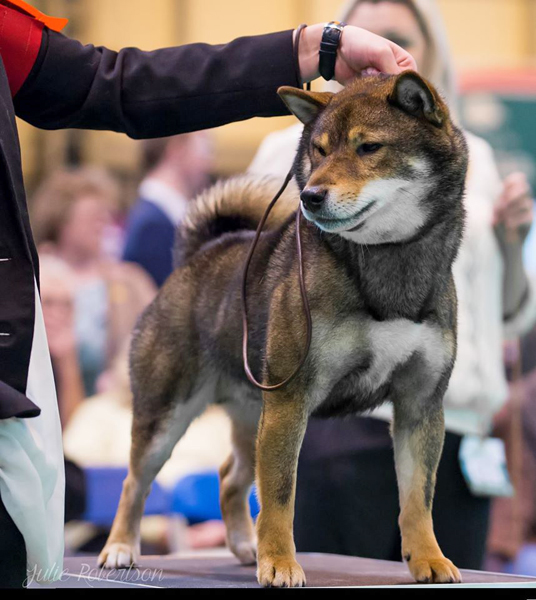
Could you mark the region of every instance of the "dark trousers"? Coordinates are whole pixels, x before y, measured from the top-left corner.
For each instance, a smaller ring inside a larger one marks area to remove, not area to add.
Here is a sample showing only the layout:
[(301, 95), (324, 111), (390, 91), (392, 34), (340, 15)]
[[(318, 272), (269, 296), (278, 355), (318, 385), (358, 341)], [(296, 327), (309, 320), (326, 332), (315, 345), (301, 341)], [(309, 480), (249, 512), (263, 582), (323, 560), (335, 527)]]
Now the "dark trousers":
[(27, 576), (26, 565), (26, 552), (24, 540), (22, 535), (13, 522), (0, 497), (0, 588), (22, 588)]
[[(305, 442), (298, 470), (295, 524), (296, 549), (301, 552), (324, 552), (395, 561), (401, 561), (401, 540), (398, 526), (399, 504), (393, 449), (389, 446), (324, 457), (316, 456), (309, 461), (307, 448), (315, 441), (310, 439)], [(436, 491), (433, 508), (434, 529), (442, 552), (460, 568), (481, 570), (484, 559), (490, 511), (490, 499), (473, 497), (467, 486), (459, 467), (458, 452), (462, 437), (447, 432), (442, 458), (438, 471)], [(307, 431), (308, 436), (318, 434), (315, 429), (323, 427), (320, 421)], [(388, 424), (384, 431), (388, 435)]]

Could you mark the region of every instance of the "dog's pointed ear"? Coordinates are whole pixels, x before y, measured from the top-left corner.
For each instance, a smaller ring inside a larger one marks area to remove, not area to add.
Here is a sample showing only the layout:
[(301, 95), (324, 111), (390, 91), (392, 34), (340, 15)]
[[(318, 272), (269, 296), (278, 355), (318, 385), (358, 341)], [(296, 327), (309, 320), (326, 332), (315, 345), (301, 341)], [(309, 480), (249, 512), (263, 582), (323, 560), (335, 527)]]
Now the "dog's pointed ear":
[(300, 121), (306, 125), (313, 121), (317, 116), (329, 103), (334, 94), (330, 92), (308, 92), (297, 88), (286, 86), (278, 88), (278, 94), (290, 110)]
[(445, 114), (437, 99), (436, 94), (430, 87), (426, 81), (413, 71), (405, 71), (397, 77), (393, 90), (389, 97), (389, 102), (411, 115), (428, 121), (439, 129), (445, 121)]

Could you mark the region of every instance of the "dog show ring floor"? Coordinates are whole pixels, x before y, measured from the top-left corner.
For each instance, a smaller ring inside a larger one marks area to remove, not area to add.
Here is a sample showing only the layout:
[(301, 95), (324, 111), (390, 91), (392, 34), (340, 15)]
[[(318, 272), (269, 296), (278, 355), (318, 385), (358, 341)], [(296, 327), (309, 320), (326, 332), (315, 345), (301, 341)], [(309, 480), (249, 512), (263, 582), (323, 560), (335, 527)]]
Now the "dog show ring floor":
[[(73, 557), (65, 559), (63, 576), (60, 581), (47, 587), (62, 588), (258, 588), (254, 566), (243, 566), (227, 551), (205, 553), (192, 553), (170, 556), (145, 556), (141, 558), (137, 569), (109, 571), (97, 568), (97, 557)], [(301, 554), (297, 557), (307, 576), (307, 587), (350, 587), (373, 588), (399, 587), (438, 588), (445, 585), (416, 585), (404, 563), (390, 562), (327, 554)], [(459, 588), (536, 588), (536, 578), (517, 576), (476, 571), (462, 570), (463, 583), (454, 585)], [(30, 587), (41, 587), (32, 583)]]

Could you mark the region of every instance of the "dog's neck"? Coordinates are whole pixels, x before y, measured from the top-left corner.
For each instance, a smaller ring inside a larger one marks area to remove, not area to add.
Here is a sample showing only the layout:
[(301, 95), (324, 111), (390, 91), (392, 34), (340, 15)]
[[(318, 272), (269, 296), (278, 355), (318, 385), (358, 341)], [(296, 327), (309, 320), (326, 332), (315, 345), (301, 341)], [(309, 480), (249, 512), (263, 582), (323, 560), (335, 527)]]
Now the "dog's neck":
[(360, 245), (333, 234), (322, 233), (319, 237), (358, 288), (360, 296), (365, 303), (366, 308), (375, 319), (405, 318), (418, 322), (423, 320), (429, 312), (434, 310), (436, 295), (442, 292), (450, 281), (452, 264), (457, 253), (462, 227), (461, 220), (454, 216), (435, 223), (422, 234), (407, 242), (394, 244), (370, 245)]

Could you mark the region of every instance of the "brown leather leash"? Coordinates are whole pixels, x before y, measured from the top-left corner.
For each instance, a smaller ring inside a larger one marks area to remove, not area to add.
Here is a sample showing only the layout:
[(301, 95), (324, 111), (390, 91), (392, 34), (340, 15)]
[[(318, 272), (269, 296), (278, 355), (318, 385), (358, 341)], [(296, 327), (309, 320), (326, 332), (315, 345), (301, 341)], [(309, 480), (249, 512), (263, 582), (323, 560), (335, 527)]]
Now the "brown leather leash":
[(293, 176), (292, 168), (288, 174), (283, 185), (268, 207), (257, 229), (255, 237), (248, 254), (245, 264), (242, 283), (242, 306), (243, 328), (243, 359), (245, 372), (250, 382), (258, 388), (266, 392), (273, 392), (281, 389), (290, 383), (296, 376), (303, 366), (309, 353), (312, 339), (312, 319), (307, 294), (305, 280), (305, 270), (303, 257), (301, 233), (301, 211), (299, 205), (296, 214), (296, 242), (299, 270), (299, 282), (304, 312), (307, 323), (307, 338), (305, 350), (298, 366), (292, 374), (282, 382), (274, 385), (264, 385), (256, 380), (250, 368), (248, 357), (248, 328), (247, 305), (247, 279), (250, 265), (264, 227), (270, 213), (290, 182)]
[[(292, 374), (282, 382), (274, 385), (264, 385), (256, 380), (250, 368), (248, 356), (248, 328), (247, 305), (247, 278), (252, 259), (256, 249), (265, 224), (272, 210), (294, 176), (292, 167), (285, 179), (283, 185), (271, 202), (265, 212), (257, 229), (255, 237), (250, 249), (246, 260), (243, 274), (242, 289), (243, 344), (243, 360), (245, 372), (250, 382), (258, 388), (266, 392), (273, 392), (281, 389), (290, 383), (296, 376), (303, 366), (309, 354), (312, 338), (312, 319), (307, 294), (305, 280), (305, 270), (303, 256), (301, 234), (301, 211), (299, 205), (296, 214), (296, 244), (299, 268), (299, 282), (304, 312), (307, 324), (307, 337), (305, 350), (298, 366)], [(301, 34), (308, 25), (302, 24), (297, 28), (294, 49), (294, 59), (297, 76), (300, 80), (299, 57), (299, 46)], [(306, 88), (309, 92), (312, 86), (307, 82)]]

